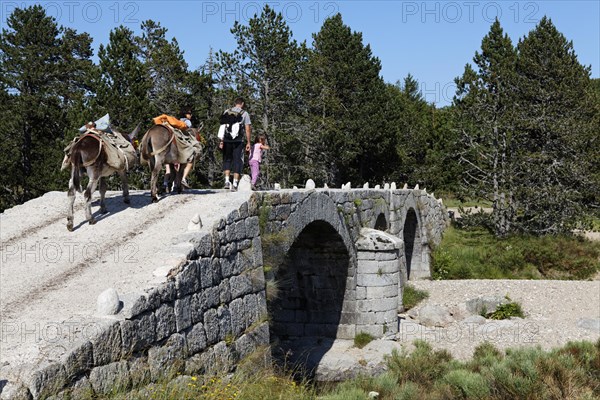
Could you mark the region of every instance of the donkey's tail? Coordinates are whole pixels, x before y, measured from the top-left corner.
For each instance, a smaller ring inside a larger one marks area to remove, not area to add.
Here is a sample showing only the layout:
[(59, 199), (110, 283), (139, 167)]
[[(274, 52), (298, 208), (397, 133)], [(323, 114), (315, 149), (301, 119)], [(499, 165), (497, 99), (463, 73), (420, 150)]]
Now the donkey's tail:
[(71, 155), (71, 181), (73, 186), (78, 192), (82, 192), (81, 181), (81, 171), (83, 162), (80, 152), (75, 150)]

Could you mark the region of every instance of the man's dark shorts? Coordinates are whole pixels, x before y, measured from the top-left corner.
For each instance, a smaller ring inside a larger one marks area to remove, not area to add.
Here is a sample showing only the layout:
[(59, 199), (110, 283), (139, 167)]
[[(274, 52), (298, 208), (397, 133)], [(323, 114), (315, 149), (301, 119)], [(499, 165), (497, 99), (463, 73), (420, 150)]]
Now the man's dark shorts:
[(244, 162), (244, 156), (243, 152), (244, 148), (244, 144), (241, 140), (240, 142), (223, 142), (223, 170), (230, 170), (234, 173), (241, 174)]

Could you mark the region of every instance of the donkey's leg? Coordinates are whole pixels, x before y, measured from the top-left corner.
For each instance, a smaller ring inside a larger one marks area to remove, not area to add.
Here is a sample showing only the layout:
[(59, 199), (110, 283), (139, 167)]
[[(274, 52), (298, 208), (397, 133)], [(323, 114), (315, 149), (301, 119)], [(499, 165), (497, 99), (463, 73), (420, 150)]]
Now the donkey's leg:
[(129, 192), (128, 181), (127, 173), (124, 169), (123, 171), (119, 171), (119, 174), (121, 179), (123, 191), (123, 199), (124, 203), (129, 204), (130, 204)]
[(175, 177), (174, 187), (176, 188), (178, 194), (181, 194), (183, 190), (182, 185), (181, 183), (184, 171), (184, 165), (179, 165), (179, 169), (178, 169), (176, 174)]
[(100, 213), (104, 215), (107, 211), (107, 209), (105, 203), (105, 196), (107, 189), (106, 177), (100, 177), (99, 182), (100, 202)]
[(96, 223), (96, 222), (92, 215), (91, 208), (92, 199), (92, 195), (96, 189), (98, 182), (99, 178), (99, 174), (97, 171), (91, 170), (88, 167), (89, 182), (87, 187), (84, 193), (84, 198), (86, 203), (85, 210), (87, 220), (91, 225)]
[(159, 155), (155, 155), (155, 162), (153, 170), (152, 168), (151, 185), (150, 183), (151, 191), (151, 202), (158, 202), (157, 189), (157, 183), (160, 171), (161, 171), (164, 160), (164, 158)]
[(76, 190), (73, 180), (73, 174), (78, 172), (75, 166), (71, 166), (71, 178), (69, 182), (68, 196), (67, 219), (67, 228), (69, 231), (73, 231), (74, 221), (74, 210), (73, 212), (75, 198)]

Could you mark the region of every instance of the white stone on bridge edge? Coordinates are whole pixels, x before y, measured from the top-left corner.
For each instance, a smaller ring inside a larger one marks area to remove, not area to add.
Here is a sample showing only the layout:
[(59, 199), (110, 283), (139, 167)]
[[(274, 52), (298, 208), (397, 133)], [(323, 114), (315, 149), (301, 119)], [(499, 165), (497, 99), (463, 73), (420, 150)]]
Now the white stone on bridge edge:
[(188, 224), (187, 229), (189, 231), (199, 231), (202, 227), (202, 221), (199, 214), (197, 212), (192, 218)]
[(315, 189), (316, 186), (314, 181), (313, 179), (309, 179), (306, 181), (305, 188), (306, 190), (310, 190)]
[(396, 190), (397, 189), (396, 184), (395, 182), (392, 182), (390, 186), (391, 191), (392, 190)]
[(369, 189), (369, 183), (367, 182), (363, 185), (363, 189)]
[(118, 294), (115, 289), (109, 288), (100, 294), (97, 299), (97, 310), (98, 314), (103, 315), (112, 315), (116, 314), (119, 310), (120, 306), (120, 302)]

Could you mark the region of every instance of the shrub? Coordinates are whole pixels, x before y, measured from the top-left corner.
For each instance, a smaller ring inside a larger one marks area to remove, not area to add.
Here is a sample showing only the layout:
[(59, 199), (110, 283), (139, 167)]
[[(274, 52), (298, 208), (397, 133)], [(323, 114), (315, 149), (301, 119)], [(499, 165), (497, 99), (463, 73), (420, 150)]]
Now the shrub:
[(421, 290), (417, 289), (410, 285), (405, 285), (403, 290), (402, 297), (402, 303), (405, 311), (415, 307), (418, 303), (425, 299), (429, 297), (428, 292)]
[(485, 399), (489, 397), (490, 391), (488, 384), (483, 376), (477, 373), (462, 369), (457, 369), (448, 372), (442, 379), (448, 384), (449, 384), (455, 394), (455, 398), (474, 399)]
[(497, 307), (496, 311), (487, 314), (486, 317), (492, 319), (496, 320), (500, 320), (507, 319), (511, 317), (518, 317), (523, 318), (524, 316), (521, 305), (516, 302), (511, 302), (506, 304), (502, 304)]
[(374, 337), (368, 333), (362, 332), (360, 332), (355, 336), (354, 341), (354, 346), (360, 349), (367, 345), (369, 343), (374, 340)]

